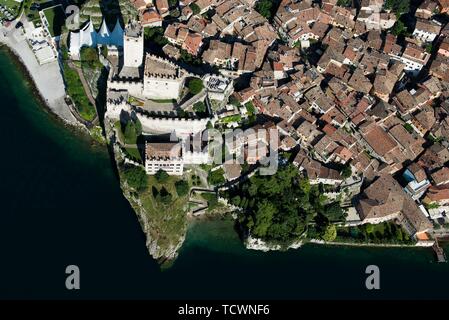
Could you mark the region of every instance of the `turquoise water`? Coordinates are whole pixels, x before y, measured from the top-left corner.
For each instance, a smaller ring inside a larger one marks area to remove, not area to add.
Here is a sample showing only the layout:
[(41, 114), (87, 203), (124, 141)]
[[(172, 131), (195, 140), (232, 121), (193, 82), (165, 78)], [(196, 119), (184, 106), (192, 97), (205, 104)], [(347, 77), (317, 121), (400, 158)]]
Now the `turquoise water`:
[[(40, 105), (33, 95), (32, 89), (10, 57), (0, 50), (1, 136), (3, 141), (0, 162), (1, 173), (0, 194), (1, 207), (0, 214), (0, 298), (266, 298), (449, 298), (449, 264), (435, 264), (432, 250), (426, 249), (388, 249), (306, 246), (298, 250), (265, 253), (245, 250), (229, 221), (203, 221), (192, 224), (179, 257), (171, 268), (163, 271), (147, 253), (144, 237), (134, 213), (121, 193), (113, 164), (105, 147), (93, 145), (89, 139), (66, 128)], [(381, 273), (381, 291), (371, 292), (365, 289), (365, 267), (370, 264), (379, 265)], [(71, 264), (79, 265), (81, 273), (81, 291), (69, 291), (65, 289), (65, 267)]]

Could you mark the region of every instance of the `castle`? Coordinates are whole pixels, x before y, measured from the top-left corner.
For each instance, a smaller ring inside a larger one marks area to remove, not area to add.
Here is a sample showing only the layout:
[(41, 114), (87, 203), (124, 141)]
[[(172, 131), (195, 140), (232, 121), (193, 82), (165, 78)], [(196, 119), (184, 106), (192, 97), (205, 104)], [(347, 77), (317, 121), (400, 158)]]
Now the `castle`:
[(131, 95), (138, 98), (147, 99), (173, 99), (177, 100), (180, 97), (188, 72), (169, 61), (147, 53), (144, 60), (144, 39), (142, 26), (136, 22), (130, 22), (126, 27), (124, 32), (123, 51), (123, 65), (113, 72), (111, 72), (108, 83), (108, 88), (116, 90), (126, 90)]

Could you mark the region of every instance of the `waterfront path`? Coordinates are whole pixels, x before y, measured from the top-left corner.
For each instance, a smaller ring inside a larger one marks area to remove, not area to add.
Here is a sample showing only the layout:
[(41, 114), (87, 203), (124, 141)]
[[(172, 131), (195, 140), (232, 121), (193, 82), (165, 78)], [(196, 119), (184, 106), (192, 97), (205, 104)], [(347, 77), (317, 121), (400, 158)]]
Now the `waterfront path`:
[(72, 124), (79, 124), (65, 101), (66, 92), (65, 91), (65, 86), (58, 61), (54, 61), (43, 65), (40, 65), (20, 30), (15, 29), (9, 30), (0, 26), (0, 43), (7, 45), (21, 61), (27, 70), (41, 96), (47, 105), (52, 111), (66, 122)]

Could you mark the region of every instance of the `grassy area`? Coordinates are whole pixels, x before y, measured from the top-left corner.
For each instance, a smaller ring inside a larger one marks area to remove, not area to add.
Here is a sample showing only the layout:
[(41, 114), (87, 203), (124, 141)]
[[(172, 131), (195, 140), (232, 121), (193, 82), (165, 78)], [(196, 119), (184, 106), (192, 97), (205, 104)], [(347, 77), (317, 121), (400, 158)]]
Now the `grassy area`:
[(140, 163), (142, 160), (142, 158), (139, 150), (137, 146), (135, 147), (129, 147), (125, 149), (127, 154), (129, 155), (131, 159), (134, 159), (139, 161)]
[[(149, 223), (151, 227), (149, 231), (152, 239), (156, 240), (160, 248), (164, 249), (176, 246), (180, 238), (184, 236), (187, 228), (187, 220), (185, 210), (188, 203), (188, 195), (180, 197), (176, 194), (175, 182), (180, 179), (172, 176), (163, 184), (158, 183), (154, 176), (149, 176), (149, 189), (139, 195), (146, 213)], [(166, 191), (171, 195), (171, 200), (167, 203), (161, 202), (159, 195)]]
[(406, 122), (403, 126), (411, 135), (414, 131), (414, 130), (411, 124), (407, 123)]
[(120, 141), (118, 142), (124, 144), (124, 138), (121, 127), (121, 123), (120, 121), (116, 121), (114, 124), (114, 127), (116, 131), (118, 140)]
[(11, 20), (11, 17), (14, 18), (18, 15), (21, 9), (22, 3), (17, 2), (13, 0), (0, 0), (0, 5), (2, 5), (10, 15), (10, 16), (2, 12), (0, 12), (0, 19)]
[(104, 144), (106, 143), (105, 137), (103, 136), (102, 129), (100, 126), (96, 126), (91, 129), (90, 130), (90, 134), (93, 139), (99, 143)]
[(85, 92), (77, 71), (70, 68), (67, 61), (63, 61), (63, 67), (64, 79), (66, 84), (67, 90), (68, 95), (72, 98), (79, 113), (82, 118), (88, 121), (92, 121), (96, 115), (95, 108), (90, 102)]
[(144, 105), (144, 102), (143, 101), (132, 96), (129, 96), (128, 101), (128, 103), (135, 105), (142, 106)]
[(52, 37), (59, 36), (61, 35), (62, 31), (62, 27), (64, 26), (65, 22), (65, 14), (61, 5), (57, 5), (43, 10), (43, 12), (49, 24), (49, 31), (52, 36)]
[(176, 100), (174, 99), (149, 99), (153, 102), (158, 103), (174, 103), (172, 104), (176, 103)]
[(246, 103), (245, 106), (249, 115), (253, 115), (257, 113), (256, 109), (251, 101), (250, 101)]
[(241, 116), (240, 114), (236, 114), (236, 115), (229, 116), (221, 119), (220, 122), (225, 123), (240, 122), (241, 120)]
[(383, 243), (404, 244), (413, 244), (413, 240), (409, 236), (405, 230), (400, 226), (390, 222), (386, 222), (378, 224), (369, 224), (352, 227), (337, 227), (337, 236), (336, 241), (359, 243), (374, 243), (379, 244)]

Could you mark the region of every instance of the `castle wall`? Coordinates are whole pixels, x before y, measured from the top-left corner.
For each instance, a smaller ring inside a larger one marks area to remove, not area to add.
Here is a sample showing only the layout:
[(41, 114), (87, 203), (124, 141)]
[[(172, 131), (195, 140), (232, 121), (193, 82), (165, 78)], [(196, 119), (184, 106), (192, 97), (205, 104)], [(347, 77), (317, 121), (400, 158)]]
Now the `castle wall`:
[(206, 125), (210, 119), (189, 119), (167, 118), (151, 118), (137, 112), (137, 116), (142, 125), (143, 130), (145, 133), (158, 134), (170, 133), (175, 131), (176, 135), (184, 139), (188, 137), (189, 135), (198, 133), (206, 129)]
[(142, 82), (138, 81), (129, 81), (115, 80), (111, 80), (109, 81), (108, 82), (108, 89), (123, 90), (127, 90), (130, 95), (139, 97), (142, 96), (143, 86)]

